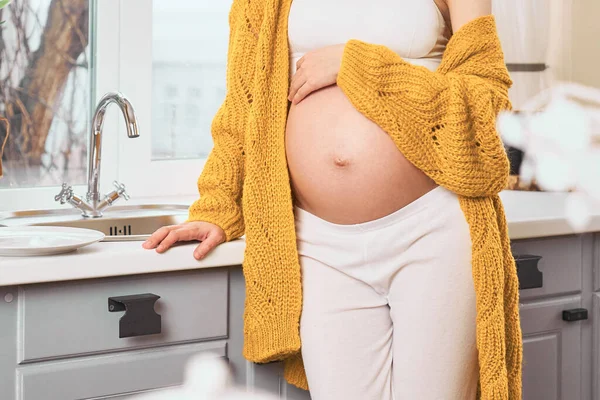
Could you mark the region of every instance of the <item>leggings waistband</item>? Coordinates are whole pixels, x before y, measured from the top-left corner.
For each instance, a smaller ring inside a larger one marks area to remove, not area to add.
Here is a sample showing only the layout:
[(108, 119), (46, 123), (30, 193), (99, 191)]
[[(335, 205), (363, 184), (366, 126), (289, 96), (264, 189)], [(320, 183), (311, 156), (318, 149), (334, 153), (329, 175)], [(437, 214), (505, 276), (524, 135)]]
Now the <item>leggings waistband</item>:
[(356, 224), (338, 224), (327, 221), (297, 206), (294, 206), (294, 212), (296, 223), (311, 226), (317, 229), (321, 229), (343, 233), (348, 233), (365, 232), (380, 229), (398, 222), (416, 213), (435, 206), (442, 208), (444, 199), (451, 199), (457, 197), (454, 193), (440, 186), (438, 186), (412, 202), (388, 215), (369, 221)]

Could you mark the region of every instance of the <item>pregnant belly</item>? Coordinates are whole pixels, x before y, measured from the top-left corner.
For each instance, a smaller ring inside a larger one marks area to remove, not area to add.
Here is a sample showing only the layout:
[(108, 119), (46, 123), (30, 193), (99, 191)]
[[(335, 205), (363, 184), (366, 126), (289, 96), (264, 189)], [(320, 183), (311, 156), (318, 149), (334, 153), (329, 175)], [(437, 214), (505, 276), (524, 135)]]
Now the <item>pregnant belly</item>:
[(331, 86), (310, 95), (297, 105), (290, 107), (286, 131), (286, 153), (295, 205), (331, 222), (339, 224), (352, 224), (364, 222), (385, 216), (403, 207), (434, 188), (436, 184), (407, 160), (397, 148), (388, 134), (357, 111), (337, 86)]

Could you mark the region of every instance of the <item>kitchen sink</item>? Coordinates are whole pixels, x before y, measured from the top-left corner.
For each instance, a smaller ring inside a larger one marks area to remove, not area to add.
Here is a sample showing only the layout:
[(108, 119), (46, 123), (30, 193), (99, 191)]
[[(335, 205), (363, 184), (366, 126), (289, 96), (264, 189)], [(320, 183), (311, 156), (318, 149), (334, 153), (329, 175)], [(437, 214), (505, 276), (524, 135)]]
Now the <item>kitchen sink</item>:
[(179, 205), (151, 204), (149, 205), (115, 206), (107, 209), (102, 217), (96, 218), (82, 217), (81, 212), (75, 209), (39, 210), (8, 212), (0, 212), (0, 226), (56, 226), (86, 228), (101, 231), (106, 235), (104, 241), (142, 241), (147, 239), (154, 231), (163, 226), (183, 223), (188, 217), (188, 206)]

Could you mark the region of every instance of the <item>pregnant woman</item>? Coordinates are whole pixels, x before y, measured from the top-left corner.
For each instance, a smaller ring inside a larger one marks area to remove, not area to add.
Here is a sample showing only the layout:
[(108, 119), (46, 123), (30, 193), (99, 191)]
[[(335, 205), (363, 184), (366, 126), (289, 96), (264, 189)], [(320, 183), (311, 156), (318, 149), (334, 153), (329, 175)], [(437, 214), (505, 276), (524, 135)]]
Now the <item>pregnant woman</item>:
[(214, 147), (198, 180), (200, 198), (191, 206), (188, 222), (159, 229), (143, 246), (162, 253), (178, 241), (201, 241), (193, 254), (200, 260), (219, 243), (246, 236), (244, 267), (246, 293), (244, 357), (257, 363), (285, 360), (285, 377), (290, 383), (310, 391), (313, 400), (470, 399), (521, 399), (521, 334), (519, 326), (517, 273), (510, 251), (503, 208), (497, 195), (507, 182), (508, 160), (494, 126), (497, 113), (510, 108), (507, 93), (511, 83), (504, 63), (489, 0), (328, 0), (234, 0), (231, 11), (226, 98), (212, 125)]

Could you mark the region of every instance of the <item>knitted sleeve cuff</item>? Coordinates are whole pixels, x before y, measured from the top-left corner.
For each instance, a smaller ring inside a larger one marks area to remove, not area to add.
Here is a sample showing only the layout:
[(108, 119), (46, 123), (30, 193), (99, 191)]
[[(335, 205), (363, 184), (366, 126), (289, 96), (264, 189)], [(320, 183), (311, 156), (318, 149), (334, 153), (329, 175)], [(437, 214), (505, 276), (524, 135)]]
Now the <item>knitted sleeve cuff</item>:
[(284, 378), (288, 383), (297, 387), (304, 390), (309, 390), (308, 383), (306, 375), (302, 358), (301, 352), (300, 352), (286, 359), (284, 363)]
[(190, 207), (187, 222), (198, 221), (202, 221), (214, 224), (220, 227), (224, 232), (226, 237), (226, 241), (230, 241), (241, 237), (244, 233), (245, 227), (242, 214), (238, 206), (231, 210), (224, 209), (217, 204), (216, 208), (211, 207), (209, 208), (202, 205), (206, 204), (198, 200)]
[(390, 76), (385, 77), (388, 68), (395, 63), (403, 63), (402, 59), (390, 50), (383, 46), (370, 44), (357, 40), (350, 40), (345, 45), (340, 68), (337, 79), (337, 84), (345, 91), (349, 91), (353, 93), (368, 91), (377, 91), (384, 82)]
[(387, 108), (390, 104), (390, 96), (401, 96), (407, 102), (414, 104), (422, 104), (426, 111), (421, 118), (431, 117), (430, 108), (440, 106), (439, 102), (433, 102), (439, 97), (441, 92), (447, 90), (446, 78), (421, 66), (414, 65), (406, 61), (392, 50), (384, 46), (366, 43), (358, 40), (350, 40), (345, 45), (340, 68), (337, 79), (337, 84), (360, 112), (366, 112), (375, 108)]
[(268, 321), (263, 321), (260, 325), (253, 328), (248, 326), (249, 321), (256, 321), (245, 316), (243, 355), (247, 360), (258, 363), (267, 363), (276, 361), (280, 361), (295, 355), (300, 351), (301, 344), (299, 330), (299, 319), (294, 319), (291, 313), (286, 313), (281, 319), (277, 318), (273, 318)]

